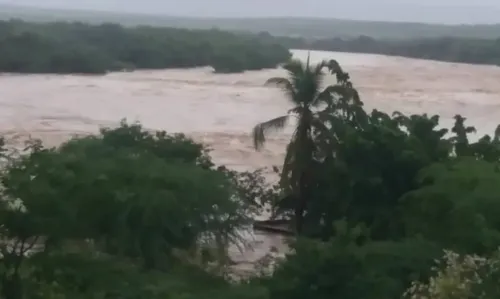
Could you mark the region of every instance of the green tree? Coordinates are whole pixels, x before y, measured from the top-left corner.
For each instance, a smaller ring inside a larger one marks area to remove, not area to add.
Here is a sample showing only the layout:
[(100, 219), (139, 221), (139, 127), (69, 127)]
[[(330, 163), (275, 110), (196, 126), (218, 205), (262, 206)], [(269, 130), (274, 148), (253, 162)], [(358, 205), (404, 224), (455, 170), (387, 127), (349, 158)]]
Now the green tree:
[(73, 139), (56, 148), (43, 148), (39, 142), (31, 145), (31, 152), (11, 162), (2, 177), (3, 197), (0, 207), (1, 235), (7, 242), (2, 243), (2, 255), (0, 273), (3, 285), (1, 289), (6, 299), (21, 299), (26, 291), (26, 275), (31, 275), (29, 255), (37, 254), (32, 249), (36, 244), (42, 255), (48, 255), (76, 247), (87, 248), (93, 252), (128, 259), (147, 270), (165, 271), (173, 267), (180, 251), (196, 255), (199, 249), (216, 246), (221, 249), (215, 252), (217, 262), (226, 263), (226, 247), (229, 242), (240, 241), (238, 230), (248, 223), (249, 206), (238, 199), (241, 191), (227, 172), (214, 169), (204, 146), (196, 143), (182, 135), (169, 135), (162, 131), (150, 133), (137, 124), (129, 125), (124, 122), (117, 129), (103, 129), (100, 135)]
[(499, 254), (498, 250), (491, 255), (481, 256), (475, 254), (465, 255), (461, 255), (446, 249), (444, 256), (441, 260), (437, 260), (437, 264), (433, 268), (433, 273), (428, 282), (414, 281), (404, 294), (403, 298), (455, 299), (469, 298), (472, 299), (492, 299), (500, 297), (500, 289), (499, 285), (500, 279)]
[(403, 217), (408, 235), (420, 235), (439, 244), (443, 247), (461, 253), (476, 253), (480, 254), (489, 253), (500, 245), (500, 223), (497, 216), (500, 211), (499, 187), (500, 183), (500, 173), (496, 164), (478, 160), (472, 157), (464, 157), (445, 163), (437, 163), (421, 170), (418, 177), (421, 187), (404, 195), (401, 200), (405, 211)]
[(267, 68), (274, 68), (279, 64), (288, 60), (291, 55), (287, 48), (270, 40), (247, 34), (237, 34), (216, 30), (190, 30), (175, 28), (159, 28), (147, 26), (129, 27), (107, 23), (96, 25), (63, 22), (47, 23), (32, 23), (21, 21), (0, 21), (0, 71), (22, 73), (78, 73), (101, 74), (112, 71), (143, 69), (188, 68), (192, 67), (211, 66), (218, 72), (239, 72)]
[(323, 89), (324, 68), (338, 65), (333, 61), (323, 61), (313, 67), (308, 59), (305, 64), (298, 60), (292, 60), (282, 66), (288, 73), (288, 78), (280, 77), (271, 78), (265, 83), (276, 85), (282, 88), (287, 98), (294, 107), (289, 110), (287, 114), (256, 125), (253, 130), (254, 147), (260, 151), (266, 140), (266, 135), (270, 130), (284, 129), (290, 117), (296, 117), (297, 123), (291, 140), (288, 145), (281, 175), (281, 185), (294, 202), (294, 216), (296, 232), (301, 234), (303, 226), (303, 217), (313, 184), (312, 178), (313, 164), (320, 153), (320, 149), (315, 141), (315, 134), (328, 130), (320, 118), (321, 111), (317, 109), (330, 102), (333, 93), (338, 86), (329, 86)]
[(340, 221), (335, 224), (335, 236), (326, 242), (308, 239), (300, 239), (293, 244), (293, 250), (283, 262), (279, 263), (277, 268), (270, 278), (263, 280), (269, 289), (270, 298), (274, 299), (285, 298), (295, 299), (304, 298), (339, 298), (354, 299), (359, 298), (374, 299), (385, 298), (398, 299), (412, 280), (419, 279), (423, 273), (428, 272), (434, 258), (440, 255), (439, 248), (424, 240), (414, 239), (397, 242), (386, 241), (380, 242), (372, 242), (367, 240), (368, 233), (363, 225), (348, 227), (346, 221)]

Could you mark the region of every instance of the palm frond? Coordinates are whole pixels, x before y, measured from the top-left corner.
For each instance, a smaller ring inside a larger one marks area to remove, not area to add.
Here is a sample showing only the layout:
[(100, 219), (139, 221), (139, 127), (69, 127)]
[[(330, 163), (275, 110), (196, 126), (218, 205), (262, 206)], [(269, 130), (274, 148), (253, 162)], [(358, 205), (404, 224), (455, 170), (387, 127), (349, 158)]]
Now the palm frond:
[(305, 67), (301, 60), (296, 59), (292, 59), (283, 65), (283, 68), (288, 72), (289, 76), (293, 77), (295, 76), (299, 76), (305, 73), (306, 68)]
[(281, 77), (274, 77), (269, 79), (268, 79), (265, 84), (266, 85), (274, 85), (280, 87), (288, 97), (289, 99), (293, 101), (295, 99), (296, 93), (295, 89), (292, 83), (289, 79)]
[(295, 106), (297, 107), (294, 107), (290, 109), (289, 109), (287, 113), (290, 115), (299, 115), (304, 111), (304, 107), (300, 106)]
[(317, 65), (305, 69), (303, 73), (298, 73), (290, 74), (290, 80), (295, 87), (296, 95), (295, 104), (297, 105), (308, 106), (314, 103), (314, 101), (323, 83), (324, 73), (321, 71), (322, 67)]
[(329, 67), (329, 62), (325, 60), (323, 60), (317, 64), (316, 65), (313, 72), (316, 74), (323, 74), (323, 69)]
[(310, 88), (310, 92), (312, 96), (311, 101), (310, 99), (311, 104), (313, 104), (315, 99), (320, 92), (321, 87), (322, 88), (324, 77), (325, 74), (321, 71), (322, 67), (318, 65), (317, 64), (314, 68), (309, 71), (310, 76), (309, 80)]
[(284, 115), (259, 124), (255, 126), (252, 133), (254, 146), (256, 150), (260, 150), (263, 146), (266, 140), (266, 133), (273, 130), (278, 130), (282, 129), (286, 126), (289, 116), (290, 115)]

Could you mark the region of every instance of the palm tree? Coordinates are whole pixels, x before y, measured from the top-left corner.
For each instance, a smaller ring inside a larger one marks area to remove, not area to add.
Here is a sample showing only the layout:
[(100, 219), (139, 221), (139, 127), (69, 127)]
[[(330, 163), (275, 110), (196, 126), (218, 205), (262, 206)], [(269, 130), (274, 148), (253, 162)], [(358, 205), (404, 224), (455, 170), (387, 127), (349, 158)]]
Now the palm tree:
[(267, 80), (266, 84), (281, 86), (289, 101), (295, 106), (284, 115), (256, 125), (253, 130), (253, 139), (256, 150), (261, 150), (266, 140), (266, 135), (269, 131), (283, 129), (287, 123), (290, 117), (296, 117), (297, 123), (295, 130), (287, 149), (281, 176), (281, 185), (294, 201), (295, 227), (297, 234), (302, 233), (304, 213), (312, 185), (311, 170), (319, 147), (314, 137), (320, 132), (329, 131), (319, 117), (321, 112), (317, 110), (321, 105), (331, 103), (332, 94), (339, 86), (329, 86), (322, 90), (322, 86), (324, 75), (323, 70), (326, 66), (333, 72), (341, 69), (334, 60), (329, 62), (325, 61), (310, 67), (309, 57), (304, 65), (300, 60), (291, 60), (282, 67), (288, 72), (287, 78), (277, 77)]

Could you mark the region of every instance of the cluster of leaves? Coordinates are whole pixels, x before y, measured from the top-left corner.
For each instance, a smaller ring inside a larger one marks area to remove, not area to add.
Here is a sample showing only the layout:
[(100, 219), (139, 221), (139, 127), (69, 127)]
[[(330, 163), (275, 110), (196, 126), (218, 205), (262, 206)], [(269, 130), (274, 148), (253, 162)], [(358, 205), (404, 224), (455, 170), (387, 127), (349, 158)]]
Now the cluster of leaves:
[[(203, 265), (214, 260), (219, 263), (227, 263), (227, 256), (218, 255), (232, 242), (240, 241), (238, 230), (249, 224), (249, 215), (261, 205), (249, 200), (262, 176), (259, 172), (241, 174), (213, 166), (206, 148), (181, 134), (169, 135), (162, 131), (148, 132), (138, 124), (129, 125), (124, 121), (116, 129), (102, 129), (99, 135), (71, 139), (57, 148), (45, 148), (37, 141), (30, 143), (26, 150), (30, 153), (9, 159), (1, 177), (3, 190), (0, 205), (1, 236), (0, 287), (2, 298), (11, 299), (36, 298), (162, 298), (173, 293), (201, 296), (201, 290), (193, 290), (189, 283), (206, 284), (218, 298), (217, 285), (229, 292), (238, 292), (221, 277), (205, 273)], [(214, 251), (204, 251), (201, 263), (196, 264), (200, 249), (209, 249), (214, 247), (223, 249)]]
[(398, 298), (411, 281), (429, 273), (435, 255), (439, 253), (439, 248), (430, 242), (420, 239), (408, 239), (397, 242), (391, 241), (367, 241), (367, 228), (361, 225), (349, 227), (346, 221), (339, 221), (335, 223), (336, 237), (324, 242), (319, 242), (313, 239), (299, 239), (294, 245), (294, 252), (281, 261), (272, 276), (260, 279), (259, 282), (267, 287), (270, 298), (302, 298), (312, 296), (316, 298), (330, 298), (334, 297), (349, 298)]
[(82, 23), (33, 23), (14, 20), (0, 22), (0, 72), (30, 73), (102, 73), (119, 70), (181, 68), (212, 66), (216, 72), (241, 72), (247, 70), (259, 70), (265, 68), (273, 68), (289, 59), (291, 55), (287, 48), (252, 35), (240, 35), (217, 30), (195, 30), (147, 27), (146, 26), (129, 28), (114, 24), (90, 25)]
[[(489, 254), (500, 245), (500, 224), (497, 219), (500, 212), (499, 184), (500, 176), (500, 128), (491, 136), (487, 135), (472, 143), (468, 136), (476, 130), (466, 125), (466, 119), (457, 114), (454, 126), (449, 130), (439, 127), (439, 116), (417, 115), (406, 116), (397, 112), (391, 115), (375, 110), (369, 113), (364, 110), (362, 102), (347, 75), (335, 61), (323, 62), (315, 66), (292, 60), (285, 68), (288, 72), (288, 78), (272, 78), (268, 82), (278, 84), (295, 106), (286, 115), (257, 125), (254, 129), (254, 139), (257, 150), (264, 144), (267, 130), (282, 128), (289, 117), (297, 118), (296, 130), (289, 144), (281, 175), (281, 186), (287, 195), (275, 205), (276, 213), (294, 222), (298, 236), (308, 239), (306, 243), (299, 240), (294, 246), (294, 253), (289, 255), (270, 279), (270, 293), (273, 298), (293, 297), (392, 298), (399, 298), (411, 280), (427, 278), (433, 259), (438, 258), (443, 249), (450, 249), (460, 253)], [(342, 242), (345, 229), (339, 229), (339, 220), (347, 227), (366, 227), (366, 232), (347, 244)], [(325, 67), (337, 78), (337, 84), (322, 88)]]
[(499, 298), (500, 294), (500, 269), (499, 250), (487, 257), (475, 255), (461, 255), (450, 251), (446, 251), (442, 259), (437, 261), (437, 265), (433, 269), (433, 274), (428, 283), (424, 283), (417, 281), (413, 282), (411, 286), (405, 293), (405, 298), (412, 299), (424, 298), (429, 299), (454, 298), (488, 299)]

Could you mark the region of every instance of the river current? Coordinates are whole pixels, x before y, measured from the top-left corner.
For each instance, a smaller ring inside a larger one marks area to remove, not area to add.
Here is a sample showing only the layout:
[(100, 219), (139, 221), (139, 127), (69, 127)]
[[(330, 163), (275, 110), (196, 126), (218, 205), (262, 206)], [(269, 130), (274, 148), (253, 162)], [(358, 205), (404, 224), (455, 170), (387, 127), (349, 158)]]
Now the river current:
[[(132, 121), (140, 121), (147, 129), (161, 129), (170, 132), (183, 132), (207, 144), (213, 149), (212, 156), (215, 162), (239, 170), (248, 170), (280, 164), (291, 132), (291, 125), (285, 132), (272, 135), (262, 152), (253, 151), (250, 133), (255, 124), (285, 113), (291, 106), (278, 89), (264, 86), (268, 78), (286, 74), (280, 69), (247, 72), (240, 74), (213, 74), (209, 68), (142, 71), (114, 73), (103, 76), (57, 75), (22, 75), (0, 74), (0, 134), (4, 135), (12, 145), (19, 145), (29, 137), (40, 138), (49, 146), (57, 145), (75, 134), (96, 133), (100, 126), (116, 126), (122, 118)], [(468, 124), (476, 126), (480, 134), (491, 134), (500, 120), (500, 67), (449, 63), (374, 55), (311, 51), (311, 62), (317, 62), (323, 59), (336, 59), (350, 75), (368, 109), (376, 108), (385, 112), (392, 112), (440, 114), (442, 125), (449, 128), (456, 113), (467, 117)], [(234, 260), (251, 262), (264, 254), (271, 246), (282, 247), (283, 240), (277, 236), (257, 234), (252, 237), (253, 250), (246, 250), (242, 253), (232, 250)], [(294, 57), (306, 59), (307, 51), (293, 50)], [(331, 82), (332, 78), (326, 77), (326, 83)]]

